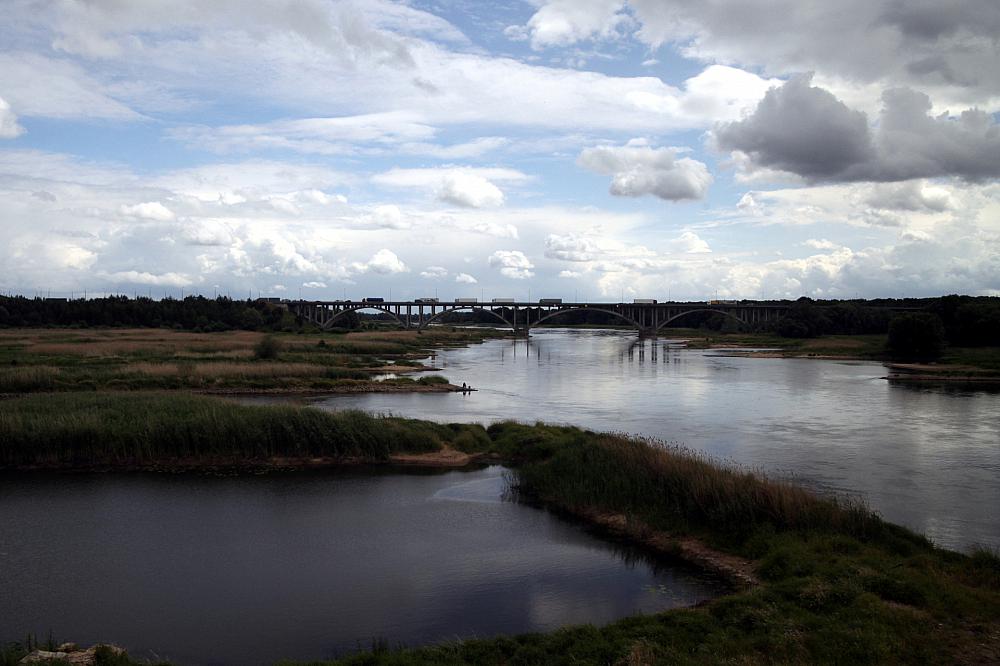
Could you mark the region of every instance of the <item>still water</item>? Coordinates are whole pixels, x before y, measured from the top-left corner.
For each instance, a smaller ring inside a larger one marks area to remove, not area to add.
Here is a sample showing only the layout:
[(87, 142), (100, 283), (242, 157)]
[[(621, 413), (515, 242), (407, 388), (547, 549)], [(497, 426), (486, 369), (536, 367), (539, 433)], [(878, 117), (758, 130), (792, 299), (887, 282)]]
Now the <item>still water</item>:
[(497, 340), (473, 347), (441, 351), (427, 361), (454, 383), (467, 383), (479, 390), (469, 394), (368, 394), (326, 398), (316, 403), (327, 409), (351, 408), (445, 421), (486, 422), (507, 419), (574, 424), (592, 429), (642, 434), (678, 443), (779, 476), (792, 478), (822, 492), (846, 493), (863, 498), (888, 519), (911, 527), (947, 547), (966, 549), (976, 544), (1000, 547), (1000, 392), (995, 389), (907, 385), (885, 381), (886, 369), (879, 363), (797, 359), (737, 358), (718, 351), (692, 351), (666, 339), (638, 341), (634, 332), (553, 330), (534, 331), (529, 341)]
[(389, 474), (366, 471), (228, 477), (140, 474), (44, 474), (0, 476), (0, 641), (21, 639), (30, 632), (88, 644), (105, 640), (129, 647), (133, 656), (168, 659), (179, 664), (260, 664), (284, 658), (317, 659), (371, 647), (373, 639), (413, 645), (464, 637), (551, 630), (567, 624), (604, 623), (632, 614), (654, 612), (707, 599), (725, 591), (719, 580), (689, 567), (655, 561), (636, 551), (597, 537), (546, 512), (502, 499), (505, 486), (502, 467), (467, 472)]

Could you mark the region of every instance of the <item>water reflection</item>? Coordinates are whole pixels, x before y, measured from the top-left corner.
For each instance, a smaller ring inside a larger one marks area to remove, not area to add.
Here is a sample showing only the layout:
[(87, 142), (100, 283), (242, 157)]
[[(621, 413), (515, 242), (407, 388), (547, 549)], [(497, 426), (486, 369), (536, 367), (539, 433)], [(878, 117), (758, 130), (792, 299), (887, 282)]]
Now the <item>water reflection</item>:
[(113, 641), (127, 646), (135, 656), (168, 659), (175, 663), (258, 664), (285, 658), (319, 659), (369, 646), (374, 638), (414, 645), (452, 638), (550, 630), (566, 624), (603, 623), (638, 612), (653, 612), (709, 598), (726, 589), (717, 580), (697, 570), (657, 563), (639, 551), (595, 538), (579, 527), (540, 510), (502, 500), (504, 470), (496, 467), (478, 471), (429, 474), (303, 473), (253, 477), (217, 478), (187, 475), (44, 475), (0, 477), (0, 562), (4, 602), (0, 606), (0, 642), (29, 634), (66, 636), (80, 642)]
[(445, 421), (490, 422), (506, 419), (568, 423), (598, 430), (627, 431), (676, 442), (803, 482), (820, 490), (861, 495), (889, 519), (921, 530), (943, 545), (960, 548), (976, 544), (1000, 545), (1000, 474), (1000, 394), (995, 387), (920, 386), (883, 380), (888, 371), (879, 363), (799, 359), (756, 359), (727, 356), (724, 350), (698, 351), (679, 348), (678, 341), (641, 339), (626, 331), (540, 330), (529, 339), (499, 340), (468, 348), (444, 350), (434, 355), (433, 364), (455, 383), (467, 382), (480, 391), (467, 397), (449, 394), (366, 394), (322, 399), (316, 403), (327, 409), (356, 408)]

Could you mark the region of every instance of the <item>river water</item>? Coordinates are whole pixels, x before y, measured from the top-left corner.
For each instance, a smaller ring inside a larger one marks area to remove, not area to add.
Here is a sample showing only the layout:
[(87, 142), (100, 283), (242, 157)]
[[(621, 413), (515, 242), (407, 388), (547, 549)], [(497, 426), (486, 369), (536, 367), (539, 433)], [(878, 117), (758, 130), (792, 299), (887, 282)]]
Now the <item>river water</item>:
[(353, 408), (436, 420), (486, 423), (506, 419), (573, 424), (596, 430), (642, 434), (677, 443), (778, 476), (792, 478), (822, 492), (844, 493), (863, 498), (886, 518), (924, 533), (943, 546), (965, 550), (976, 544), (1000, 548), (1000, 392), (995, 389), (903, 384), (885, 380), (886, 369), (879, 363), (799, 359), (738, 358), (719, 351), (688, 350), (670, 339), (638, 340), (633, 332), (547, 329), (534, 331), (529, 340), (497, 340), (466, 348), (438, 351), (427, 361), (454, 383), (467, 383), (479, 390), (468, 394), (365, 394), (322, 399), (314, 402), (325, 409)]
[(650, 559), (640, 552), (595, 536), (544, 511), (503, 499), (503, 469), (495, 467), (474, 471), (392, 474), (371, 470), (284, 473), (261, 476), (214, 477), (188, 474), (0, 474), (0, 641), (22, 639), (29, 633), (87, 644), (103, 640), (126, 646), (133, 656), (169, 660), (178, 664), (266, 664), (284, 658), (307, 660), (346, 654), (384, 638), (389, 646), (422, 644), (457, 638), (551, 630), (569, 624), (601, 624), (636, 613), (655, 612), (717, 596), (725, 589), (714, 577), (682, 565)]

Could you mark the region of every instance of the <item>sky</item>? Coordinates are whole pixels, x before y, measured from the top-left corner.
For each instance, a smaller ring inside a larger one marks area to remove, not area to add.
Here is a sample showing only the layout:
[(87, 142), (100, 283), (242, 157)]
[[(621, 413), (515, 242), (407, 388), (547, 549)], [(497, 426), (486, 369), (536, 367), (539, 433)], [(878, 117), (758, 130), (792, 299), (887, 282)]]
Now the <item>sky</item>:
[(1000, 296), (1000, 4), (993, 0), (627, 0), (257, 0), (3, 0), (0, 27), (0, 291), (34, 296), (227, 294), (309, 299), (458, 297), (612, 301), (633, 299), (922, 297), (953, 293)]

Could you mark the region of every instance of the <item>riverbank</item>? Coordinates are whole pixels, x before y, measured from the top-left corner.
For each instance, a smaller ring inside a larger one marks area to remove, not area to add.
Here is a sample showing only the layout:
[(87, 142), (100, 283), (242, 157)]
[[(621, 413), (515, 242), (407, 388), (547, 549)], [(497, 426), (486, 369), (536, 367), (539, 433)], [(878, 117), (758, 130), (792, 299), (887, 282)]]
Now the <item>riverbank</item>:
[(707, 333), (692, 329), (665, 329), (671, 336), (675, 335), (682, 340), (687, 348), (717, 350), (723, 355), (752, 358), (774, 358), (830, 360), (861, 360), (885, 363), (889, 370), (886, 379), (905, 381), (932, 381), (1000, 383), (1000, 347), (982, 347), (974, 348), (956, 347), (948, 348), (940, 360), (933, 363), (895, 363), (885, 349), (886, 335), (823, 336), (809, 339), (792, 339), (766, 334), (726, 333)]
[(436, 349), (474, 344), (506, 335), (506, 331), (442, 327), (424, 331), (386, 331), (298, 334), (266, 334), (249, 331), (194, 333), (164, 329), (0, 329), (0, 394), (18, 394), (32, 392), (126, 390), (174, 390), (216, 393), (342, 393), (461, 390), (444, 386), (448, 379), (423, 376), (415, 380), (407, 375), (434, 371), (422, 362)]
[(733, 561), (755, 584), (696, 608), (629, 618), (601, 628), (573, 627), (546, 634), (482, 639), (402, 651), (378, 650), (329, 663), (355, 664), (664, 663), (984, 663), (1000, 660), (1000, 559), (986, 551), (965, 555), (937, 549), (923, 537), (886, 522), (858, 502), (820, 498), (796, 486), (723, 464), (677, 447), (564, 427), (499, 423), (492, 426), (450, 425), (292, 407), (247, 407), (210, 397), (170, 394), (75, 394), (29, 396), (4, 401), (0, 413), (0, 463), (9, 470), (52, 465), (66, 469), (208, 469), (221, 463), (261, 462), (265, 469), (292, 469), (295, 461), (311, 460), (323, 465), (402, 462), (407, 456), (443, 456), (459, 461), (487, 458), (505, 460), (515, 472), (514, 490), (519, 496), (663, 552), (693, 558), (689, 544), (701, 544)]

